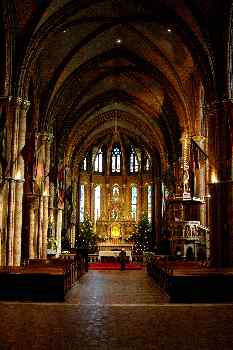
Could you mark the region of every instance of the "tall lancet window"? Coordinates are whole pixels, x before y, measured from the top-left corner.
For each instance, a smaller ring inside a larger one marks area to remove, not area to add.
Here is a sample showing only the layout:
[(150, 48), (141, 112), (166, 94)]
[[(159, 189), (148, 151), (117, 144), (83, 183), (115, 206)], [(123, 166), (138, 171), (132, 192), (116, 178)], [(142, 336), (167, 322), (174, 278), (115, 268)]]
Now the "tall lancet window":
[(82, 185), (80, 185), (80, 222), (83, 222), (84, 221), (85, 211), (85, 187), (82, 183)]
[(139, 165), (137, 155), (134, 149), (133, 148), (130, 154), (130, 173), (133, 173), (138, 172), (139, 168)]
[(97, 185), (95, 188), (95, 192), (94, 199), (95, 197), (94, 210), (94, 217), (95, 221), (99, 219), (100, 215), (101, 205), (101, 189), (100, 185)]
[(87, 169), (87, 158), (85, 157), (83, 161), (83, 170), (86, 171)]
[(121, 153), (120, 149), (117, 145), (113, 147), (112, 154), (112, 172), (115, 173), (120, 173), (121, 169)]
[(95, 160), (94, 166), (94, 170), (97, 172), (102, 172), (103, 170), (103, 154), (101, 149), (100, 149), (97, 154)]
[(136, 221), (137, 217), (137, 188), (135, 185), (131, 187), (131, 215), (132, 219)]
[(147, 203), (148, 217), (149, 222), (153, 221), (152, 220), (152, 186), (150, 185), (148, 185), (147, 199)]
[(145, 165), (145, 169), (146, 171), (150, 171), (151, 169), (151, 159), (149, 155), (147, 155)]

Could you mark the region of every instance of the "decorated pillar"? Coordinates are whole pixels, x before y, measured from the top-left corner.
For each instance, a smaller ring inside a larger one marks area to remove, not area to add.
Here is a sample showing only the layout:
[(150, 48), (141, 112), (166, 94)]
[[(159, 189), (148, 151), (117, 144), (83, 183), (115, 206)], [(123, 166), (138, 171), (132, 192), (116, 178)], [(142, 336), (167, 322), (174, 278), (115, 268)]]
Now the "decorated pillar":
[(38, 238), (38, 244), (39, 258), (43, 259), (47, 259), (47, 236), (48, 226), (49, 204), (49, 180), (50, 158), (50, 134), (44, 132), (37, 135), (37, 148), (38, 146), (40, 151), (39, 153), (37, 163), (37, 178), (36, 180), (39, 186), (39, 217)]
[[(0, 121), (1, 125), (0, 150), (1, 154), (0, 169), (0, 266), (6, 264), (6, 262), (7, 226), (8, 226), (6, 221), (7, 215), (8, 210), (7, 205), (4, 205), (8, 191), (9, 187), (10, 174), (7, 172), (8, 168), (7, 159), (10, 159), (11, 155), (11, 144), (13, 117), (13, 113), (9, 114), (8, 110), (11, 99), (11, 97), (7, 96), (0, 96)], [(5, 164), (3, 163), (5, 159)]]
[(39, 216), (38, 229), (38, 258), (42, 258), (43, 256), (43, 197), (41, 193), (39, 196), (39, 207), (38, 212)]
[(233, 266), (233, 185), (232, 162), (232, 139), (230, 123), (232, 119), (233, 107), (232, 101), (226, 100), (218, 100), (208, 106), (207, 111), (208, 115), (209, 137), (208, 147), (210, 170), (210, 174), (209, 195), (210, 193), (209, 206), (210, 244), (210, 258), (215, 266)]
[[(9, 169), (9, 175), (7, 178), (9, 182), (8, 193), (8, 211), (7, 234), (7, 264), (10, 266), (15, 265), (20, 265), (21, 255), (21, 241), (22, 219), (22, 204), (23, 192), (24, 170), (24, 163), (21, 152), (25, 144), (26, 120), (26, 114), (30, 103), (20, 97), (10, 98), (7, 113), (9, 120), (9, 124), (12, 125), (11, 140), (11, 151), (9, 155), (10, 166)], [(9, 128), (8, 130), (8, 137), (9, 135)]]
[(33, 259), (37, 257), (36, 256), (34, 246), (35, 228), (35, 214), (33, 205), (31, 205), (29, 211), (29, 218), (30, 222), (29, 229), (29, 259)]
[(182, 163), (183, 171), (183, 190), (182, 192), (183, 198), (188, 198), (191, 196), (190, 191), (190, 175), (189, 168), (190, 142), (191, 142), (190, 137), (188, 134), (184, 134), (182, 138), (180, 139), (182, 146), (182, 153), (183, 165)]
[(77, 212), (76, 208), (77, 198), (77, 183), (74, 170), (73, 172), (72, 170), (71, 190), (72, 189), (72, 210), (70, 218), (71, 234), (71, 247), (74, 248), (75, 246), (76, 225), (77, 217), (76, 219)]
[(49, 179), (50, 159), (50, 135), (46, 133), (42, 134), (42, 143), (44, 147), (44, 190), (42, 194), (43, 200), (43, 215), (42, 236), (42, 258), (45, 259), (47, 258), (47, 237), (48, 227), (48, 223), (49, 195)]
[(61, 253), (61, 241), (62, 225), (63, 210), (62, 208), (58, 208), (57, 213), (57, 223), (56, 232), (57, 248), (57, 255), (58, 257)]
[(18, 144), (17, 167), (16, 172), (15, 201), (15, 205), (14, 228), (14, 241), (13, 258), (13, 262), (14, 266), (19, 266), (21, 262), (21, 251), (22, 231), (23, 201), (23, 197), (24, 187), (23, 189), (24, 181), (24, 160), (22, 154), (23, 147), (25, 146), (26, 126), (26, 116), (30, 103), (28, 100), (18, 99), (17, 103), (20, 103), (19, 119), (18, 126)]
[[(8, 181), (9, 181), (8, 194), (8, 209), (7, 232), (7, 265), (12, 266), (13, 264), (13, 257), (14, 235), (14, 231), (15, 227), (14, 224), (15, 202), (15, 188), (16, 186), (15, 179), (17, 168), (17, 159), (18, 137), (19, 115), (21, 100), (17, 98), (11, 100), (9, 106), (7, 115), (10, 120), (12, 125), (11, 140), (10, 163), (10, 167)], [(9, 135), (9, 129), (8, 132)]]

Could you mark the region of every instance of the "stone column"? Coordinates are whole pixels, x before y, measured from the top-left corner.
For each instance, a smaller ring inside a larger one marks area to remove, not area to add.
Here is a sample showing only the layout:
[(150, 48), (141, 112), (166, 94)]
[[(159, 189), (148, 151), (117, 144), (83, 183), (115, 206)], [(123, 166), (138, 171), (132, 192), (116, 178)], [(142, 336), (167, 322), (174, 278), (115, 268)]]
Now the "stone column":
[(38, 134), (38, 138), (40, 138), (41, 144), (40, 148), (41, 152), (41, 160), (44, 164), (44, 173), (41, 179), (41, 191), (39, 199), (39, 226), (38, 231), (39, 235), (38, 239), (39, 243), (39, 258), (43, 259), (47, 259), (47, 236), (48, 226), (49, 194), (49, 180), (50, 158), (50, 135), (45, 132)]
[[(10, 162), (10, 168), (8, 180), (9, 181), (8, 194), (8, 209), (7, 230), (7, 266), (13, 266), (14, 232), (14, 224), (15, 202), (15, 179), (17, 167), (16, 161), (17, 161), (18, 136), (19, 124), (19, 112), (21, 101), (17, 98), (11, 100), (9, 105), (7, 117), (11, 120), (12, 129), (11, 134), (11, 139)], [(8, 132), (9, 135), (9, 129)]]
[(145, 208), (144, 208), (142, 204), (143, 202), (142, 203), (143, 198), (142, 200), (143, 192), (142, 194), (143, 188), (143, 187), (141, 183), (139, 184), (137, 184), (137, 220), (143, 215), (141, 214), (146, 214)]
[[(9, 100), (8, 112), (7, 116), (10, 121), (8, 125), (12, 125), (11, 138), (11, 150), (9, 159), (10, 163), (9, 177), (8, 204), (7, 241), (7, 263), (10, 267), (14, 264), (19, 265), (21, 257), (21, 240), (22, 218), (22, 208), (23, 186), (22, 182), (24, 177), (24, 162), (21, 153), (25, 143), (26, 113), (30, 104), (27, 100), (25, 100), (20, 97), (16, 97)], [(18, 191), (16, 196), (16, 186)], [(19, 183), (16, 185), (19, 180)], [(9, 136), (9, 129), (8, 134)]]
[(49, 187), (49, 216), (52, 221), (53, 221), (54, 215), (53, 211), (54, 207), (54, 201), (55, 191), (55, 187), (53, 182), (50, 182)]
[(31, 202), (30, 204), (29, 214), (30, 218), (29, 235), (29, 259), (34, 259), (36, 257), (35, 250), (34, 242), (35, 232), (35, 215), (34, 208)]
[(38, 213), (39, 215), (38, 232), (38, 258), (43, 258), (43, 224), (43, 197), (40, 193), (39, 198), (39, 209)]
[(16, 181), (15, 190), (15, 205), (14, 226), (14, 235), (13, 256), (13, 265), (16, 266), (20, 266), (21, 260), (21, 251), (22, 231), (22, 220), (23, 210), (22, 206), (23, 196), (23, 184), (24, 180), (18, 180)]
[(14, 219), (15, 199), (15, 180), (10, 178), (9, 182), (8, 201), (8, 209), (7, 228), (7, 248), (6, 246), (7, 252), (7, 265), (9, 266), (13, 266), (13, 254), (14, 234)]
[(72, 180), (72, 203), (73, 205), (71, 217), (71, 246), (74, 247), (75, 247), (75, 237), (76, 233), (77, 215), (76, 205), (77, 201), (77, 183), (75, 179), (74, 175), (73, 173)]
[(23, 202), (23, 194), (24, 172), (24, 160), (22, 156), (22, 150), (25, 145), (26, 127), (26, 115), (31, 102), (21, 99), (17, 100), (21, 102), (20, 107), (19, 121), (18, 140), (18, 150), (17, 161), (16, 180), (16, 184), (15, 191), (16, 189), (15, 200), (15, 205), (14, 228), (14, 245), (13, 258), (13, 262), (15, 266), (19, 266), (21, 262), (21, 251), (22, 229), (22, 220), (23, 210), (22, 206)]
[[(93, 219), (92, 214), (92, 183), (90, 182), (87, 183), (89, 184), (85, 184), (85, 194), (86, 200), (85, 198), (86, 211), (86, 215), (88, 215), (91, 220)], [(80, 187), (79, 190), (80, 192)]]
[[(2, 240), (4, 239), (4, 232), (5, 228), (4, 221), (4, 213), (6, 210), (5, 205), (3, 205), (4, 197), (4, 195), (7, 189), (6, 183), (4, 178), (5, 174), (5, 168), (3, 168), (3, 164), (0, 164), (0, 216), (0, 266), (5, 263), (4, 262), (5, 254), (4, 244), (2, 244)], [(0, 96), (0, 113), (2, 113), (2, 117), (3, 119), (4, 115), (6, 109), (6, 106), (9, 101), (9, 97), (5, 96)], [(6, 157), (7, 142), (6, 137), (3, 136), (2, 140), (2, 144), (0, 146), (2, 148), (1, 151), (2, 153), (4, 150), (4, 154)], [(5, 125), (3, 126), (3, 130), (0, 131), (5, 134), (7, 127), (7, 123), (5, 120)], [(5, 146), (4, 144), (5, 141)]]
[(233, 238), (232, 234), (233, 224), (233, 196), (232, 161), (232, 138), (230, 134), (231, 131), (229, 123), (232, 117), (233, 107), (231, 101), (227, 101), (216, 101), (209, 107), (208, 112), (209, 138), (209, 147), (210, 179), (209, 190), (210, 196), (209, 205), (210, 209), (209, 213), (210, 235), (210, 258), (214, 266), (233, 266)]
[(63, 209), (58, 208), (57, 215), (57, 224), (56, 231), (57, 247), (57, 255), (58, 257), (61, 253), (61, 239), (62, 225)]
[(43, 215), (42, 234), (42, 258), (45, 259), (47, 258), (47, 238), (48, 224), (49, 194), (49, 179), (50, 159), (50, 147), (49, 136), (47, 133), (43, 133), (45, 134), (42, 134), (42, 140), (44, 147), (44, 161), (45, 165), (44, 174), (44, 192), (42, 193), (43, 203)]

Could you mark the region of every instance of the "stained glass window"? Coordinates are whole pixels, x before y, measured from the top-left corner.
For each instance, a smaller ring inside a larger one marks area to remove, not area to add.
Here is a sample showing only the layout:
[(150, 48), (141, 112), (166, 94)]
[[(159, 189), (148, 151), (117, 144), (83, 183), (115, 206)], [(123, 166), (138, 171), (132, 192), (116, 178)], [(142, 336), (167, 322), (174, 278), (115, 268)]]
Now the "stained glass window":
[(87, 159), (85, 156), (83, 163), (83, 170), (86, 171), (87, 169)]
[(83, 222), (84, 221), (85, 211), (85, 187), (86, 186), (82, 185), (80, 187), (80, 222)]
[(94, 210), (94, 214), (95, 222), (100, 216), (100, 212), (101, 208), (100, 204), (101, 196), (101, 189), (100, 185), (97, 185), (95, 188), (95, 197)]
[(115, 173), (120, 173), (121, 169), (121, 155), (120, 148), (118, 146), (114, 146), (113, 150), (112, 151), (112, 172)]
[(137, 188), (136, 186), (132, 186), (131, 189), (131, 215), (132, 219), (136, 221), (137, 215)]
[(133, 150), (132, 149), (130, 156), (130, 172), (133, 173), (138, 172), (139, 168), (139, 165), (137, 155), (135, 151)]
[(97, 153), (95, 160), (94, 169), (97, 172), (102, 172), (103, 170), (103, 154), (101, 150)]
[(145, 167), (145, 171), (150, 171), (151, 169), (151, 159), (150, 155), (146, 152)]

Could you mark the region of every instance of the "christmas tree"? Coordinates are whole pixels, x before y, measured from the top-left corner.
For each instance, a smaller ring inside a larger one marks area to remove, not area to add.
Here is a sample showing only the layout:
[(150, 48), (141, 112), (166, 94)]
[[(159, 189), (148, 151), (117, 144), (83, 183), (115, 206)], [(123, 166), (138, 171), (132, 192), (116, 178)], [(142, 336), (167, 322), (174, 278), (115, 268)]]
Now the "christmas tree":
[(87, 249), (91, 252), (94, 252), (96, 249), (96, 243), (97, 237), (93, 229), (93, 225), (89, 217), (84, 217), (83, 223), (82, 221), (79, 226), (79, 227), (76, 228), (76, 248)]
[(153, 247), (152, 226), (148, 219), (147, 215), (143, 215), (139, 221), (137, 227), (136, 225), (136, 230), (132, 237), (132, 241), (134, 242), (134, 252), (136, 255), (140, 255), (144, 253), (143, 252), (147, 251), (151, 251)]

